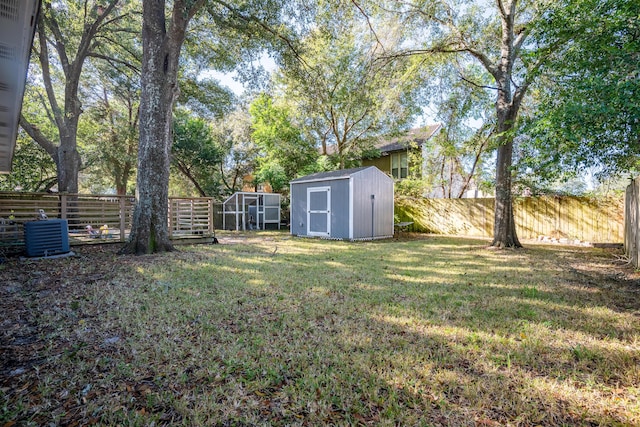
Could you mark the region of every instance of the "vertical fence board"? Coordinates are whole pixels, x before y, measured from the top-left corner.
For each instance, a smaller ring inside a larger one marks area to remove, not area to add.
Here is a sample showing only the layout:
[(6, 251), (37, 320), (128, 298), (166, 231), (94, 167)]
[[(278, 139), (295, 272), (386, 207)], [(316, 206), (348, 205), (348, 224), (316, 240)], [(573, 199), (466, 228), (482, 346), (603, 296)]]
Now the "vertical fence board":
[(624, 241), (625, 253), (631, 262), (635, 267), (639, 267), (639, 244), (640, 234), (639, 230), (640, 210), (640, 202), (639, 198), (640, 188), (640, 178), (635, 178), (627, 187), (625, 193), (624, 232)]
[[(603, 197), (599, 198), (562, 196), (564, 197), (527, 197), (514, 199), (514, 215), (518, 237), (525, 239), (535, 239), (541, 236), (602, 243), (620, 243), (625, 239), (624, 222), (624, 197)], [(427, 199), (399, 197), (396, 200), (396, 214), (400, 221), (410, 221), (414, 223), (412, 227), (413, 231), (441, 234), (455, 234), (491, 238), (493, 234), (494, 198), (476, 199)]]

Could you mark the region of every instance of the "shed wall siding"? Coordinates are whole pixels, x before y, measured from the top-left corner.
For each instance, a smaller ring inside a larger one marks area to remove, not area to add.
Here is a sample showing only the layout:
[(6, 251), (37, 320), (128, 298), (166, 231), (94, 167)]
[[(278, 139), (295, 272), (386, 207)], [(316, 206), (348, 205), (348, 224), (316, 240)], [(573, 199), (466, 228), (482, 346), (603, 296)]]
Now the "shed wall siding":
[(290, 231), (292, 235), (298, 235), (302, 236), (306, 235), (306, 197), (307, 185), (303, 184), (298, 184), (296, 185), (291, 185), (290, 192), (291, 201), (290, 210)]
[[(392, 236), (393, 232), (393, 180), (385, 174), (374, 169), (366, 170), (353, 176), (354, 184), (354, 239), (378, 238)], [(372, 203), (371, 195), (375, 196)]]
[(341, 179), (339, 180), (292, 184), (291, 187), (291, 234), (301, 236), (308, 236), (307, 229), (308, 229), (307, 220), (307, 188), (330, 187), (331, 207), (330, 217), (331, 217), (331, 237), (339, 239), (349, 239), (349, 179)]
[[(324, 179), (310, 182), (291, 183), (291, 234), (301, 236), (308, 236), (307, 211), (307, 192), (309, 188), (329, 187), (331, 200), (330, 221), (331, 221), (330, 238), (339, 239), (367, 239), (389, 237), (393, 236), (393, 217), (394, 209), (393, 180), (387, 175), (375, 168), (370, 168), (353, 173), (348, 179), (342, 178), (331, 180)], [(371, 195), (375, 196), (372, 203)]]
[(331, 196), (332, 200), (331, 223), (332, 230), (331, 235), (332, 238), (343, 239), (349, 239), (349, 208), (349, 180), (331, 181)]

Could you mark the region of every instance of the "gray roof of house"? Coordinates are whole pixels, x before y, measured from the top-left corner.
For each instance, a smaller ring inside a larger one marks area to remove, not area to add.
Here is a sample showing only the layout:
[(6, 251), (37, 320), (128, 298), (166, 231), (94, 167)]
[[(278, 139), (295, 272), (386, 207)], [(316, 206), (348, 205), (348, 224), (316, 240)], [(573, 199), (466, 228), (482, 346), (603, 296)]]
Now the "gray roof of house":
[(292, 183), (300, 183), (305, 182), (320, 181), (340, 179), (346, 179), (355, 174), (367, 169), (372, 168), (376, 168), (373, 166), (367, 166), (361, 167), (324, 172), (320, 172), (297, 178), (289, 182)]
[(438, 123), (427, 126), (410, 130), (404, 135), (399, 136), (392, 139), (383, 139), (374, 145), (381, 153), (387, 153), (395, 151), (405, 150), (409, 147), (410, 143), (415, 142), (419, 147), (441, 129), (442, 124)]

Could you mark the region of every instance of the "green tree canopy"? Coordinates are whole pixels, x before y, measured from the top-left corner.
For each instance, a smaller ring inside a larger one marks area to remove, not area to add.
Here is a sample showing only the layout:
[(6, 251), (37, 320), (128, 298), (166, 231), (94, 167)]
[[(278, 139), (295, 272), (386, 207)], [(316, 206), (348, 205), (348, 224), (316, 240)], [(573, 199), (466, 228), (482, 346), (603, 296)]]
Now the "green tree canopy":
[(260, 94), (252, 103), (249, 110), (252, 118), (252, 138), (261, 150), (263, 155), (258, 158), (256, 177), (263, 182), (269, 182), (274, 191), (281, 191), (288, 183), (292, 179), (315, 162), (318, 156), (318, 152), (313, 143), (303, 138), (302, 132), (292, 123), (290, 110), (286, 106), (274, 105), (272, 98), (265, 94)]
[(531, 136), (531, 160), (541, 166), (555, 166), (559, 171), (574, 170), (587, 166), (597, 168), (606, 174), (638, 170), (640, 165), (640, 13), (640, 2), (633, 0), (563, 0), (550, 3), (542, 19), (537, 22), (539, 38), (545, 43), (557, 46), (541, 69), (542, 75), (534, 93), (537, 106), (528, 121), (527, 133)]
[(463, 65), (473, 60), (488, 76), (490, 84), (485, 84), (485, 78), (478, 81), (463, 72), (466, 67), (461, 67), (460, 78), (471, 84), (492, 92), (494, 99), (495, 134), (497, 150), (495, 185), (496, 190), (493, 247), (520, 247), (515, 226), (512, 200), (513, 158), (514, 143), (521, 106), (532, 84), (539, 75), (542, 61), (554, 47), (542, 39), (535, 40), (536, 21), (542, 16), (545, 6), (543, 2), (520, 0), (496, 0), (491, 6), (472, 0), (441, 0), (433, 1), (417, 0), (405, 2), (391, 2), (371, 0), (368, 4), (371, 16), (383, 16), (387, 19), (395, 19), (403, 29), (405, 40), (394, 53), (386, 53), (388, 57), (446, 55), (453, 61), (460, 61)]
[(0, 175), (0, 191), (11, 191), (42, 192), (47, 191), (57, 183), (56, 167), (50, 156), (35, 143), (23, 130), (18, 133), (15, 154), (13, 160), (13, 170), (11, 174), (4, 175)]
[[(34, 54), (37, 58), (32, 69), (38, 69), (39, 79), (31, 81), (32, 85), (27, 86), (27, 91), (36, 91), (42, 101), (42, 109), (34, 111), (25, 108), (19, 124), (51, 157), (57, 167), (58, 191), (78, 193), (78, 175), (83, 161), (78, 150), (77, 136), (80, 117), (83, 111), (81, 95), (79, 91), (84, 68), (89, 58), (109, 61), (113, 64), (122, 63), (122, 57), (111, 55), (122, 40), (129, 40), (132, 34), (138, 34), (128, 25), (132, 22), (134, 3), (127, 1), (111, 0), (103, 3), (77, 0), (69, 0), (60, 2), (44, 1), (38, 23), (34, 46)], [(55, 125), (56, 131), (52, 133), (41, 132), (43, 117)]]
[[(276, 80), (276, 93), (291, 103), (306, 136), (320, 147), (322, 154), (329, 155), (337, 166), (343, 168), (360, 159), (363, 153), (371, 149), (371, 137), (395, 132), (408, 126), (417, 113), (415, 73), (417, 69), (412, 60), (401, 58), (390, 61), (378, 59), (379, 40), (369, 32), (366, 21), (358, 14), (354, 15), (345, 10), (336, 15), (332, 7), (328, 6), (317, 15), (316, 26), (301, 43), (300, 55), (295, 62), (285, 64)], [(397, 43), (394, 31), (390, 30), (386, 35), (389, 43)]]
[(223, 152), (215, 142), (210, 125), (205, 120), (193, 116), (183, 110), (177, 110), (174, 117), (173, 130), (174, 142), (172, 148), (172, 163), (194, 186), (201, 197), (214, 195), (218, 187), (213, 179), (216, 175), (216, 171), (223, 158)]
[(133, 191), (132, 179), (135, 175), (136, 168), (139, 131), (139, 111), (140, 81), (139, 74), (127, 68), (118, 68), (99, 64), (93, 71), (91, 78), (85, 78), (84, 86), (92, 86), (84, 90), (90, 95), (92, 103), (88, 107), (79, 134), (80, 147), (85, 148), (87, 185), (91, 189), (111, 190), (115, 188), (117, 194), (123, 195)]
[(494, 101), (492, 94), (478, 84), (471, 84), (460, 75), (479, 83), (490, 84), (489, 78), (482, 68), (473, 62), (454, 62), (445, 59), (444, 61), (438, 61), (430, 68), (432, 77), (427, 81), (427, 88), (433, 108), (433, 117), (443, 125), (442, 131), (426, 142), (428, 146), (424, 151), (422, 177), (426, 185), (426, 192), (431, 197), (461, 198), (467, 190), (486, 190), (487, 184), (491, 180), (487, 169), (493, 170), (493, 160), (492, 156), (495, 151), (495, 117), (492, 113)]

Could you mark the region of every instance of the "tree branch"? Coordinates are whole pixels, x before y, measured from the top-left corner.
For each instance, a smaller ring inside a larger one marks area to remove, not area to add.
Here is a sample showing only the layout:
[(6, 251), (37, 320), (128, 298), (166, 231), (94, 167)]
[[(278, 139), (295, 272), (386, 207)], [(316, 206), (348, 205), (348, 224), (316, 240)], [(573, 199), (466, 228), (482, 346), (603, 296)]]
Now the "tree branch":
[(507, 12), (504, 7), (503, 0), (496, 0), (496, 5), (500, 14), (502, 18), (502, 19), (506, 20), (507, 18)]
[[(293, 54), (297, 61), (302, 64), (305, 69), (309, 69), (311, 68), (306, 62), (294, 44), (294, 42), (270, 26), (254, 15), (245, 15), (239, 10), (223, 0), (215, 0), (215, 2), (226, 9), (239, 19), (247, 23), (252, 23), (256, 24), (261, 28), (284, 43)], [(210, 7), (209, 11), (211, 15), (215, 16), (215, 14)]]
[[(357, 8), (365, 19), (367, 23), (368, 27), (370, 31), (373, 35), (376, 41), (376, 49), (379, 45), (384, 53), (386, 50), (383, 44), (380, 40), (375, 30), (372, 25), (372, 24), (368, 15), (356, 0), (351, 0), (352, 4)], [(374, 52), (375, 54), (375, 49)]]
[(86, 56), (94, 58), (106, 60), (111, 66), (115, 63), (123, 65), (135, 72), (136, 74), (140, 75), (141, 70), (128, 62), (104, 55), (93, 52), (91, 52)]
[(54, 17), (50, 2), (45, 2), (48, 13), (43, 13), (39, 15), (42, 17), (42, 29), (44, 34), (44, 28), (46, 23), (46, 27), (50, 30), (56, 42), (52, 44), (58, 53), (65, 76), (68, 78), (69, 70), (69, 60), (66, 51), (66, 44), (58, 23)]
[(51, 78), (48, 48), (45, 32), (45, 27), (42, 19), (42, 13), (40, 16), (38, 27), (38, 33), (40, 46), (39, 59), (41, 66), (43, 82), (52, 111), (55, 118), (55, 123), (59, 129), (63, 129), (64, 125), (64, 118), (56, 97)]
[(478, 88), (494, 90), (499, 90), (499, 88), (491, 86), (483, 85), (478, 84), (464, 77), (464, 75), (459, 71), (458, 70), (458, 74), (461, 80), (472, 85), (473, 86)]
[(23, 130), (51, 156), (55, 162), (57, 158), (57, 148), (36, 126), (27, 121), (25, 117), (21, 113), (19, 123)]
[(47, 117), (50, 121), (51, 123), (55, 125), (56, 121), (54, 117), (53, 117), (45, 99), (40, 90), (37, 90), (36, 92), (44, 110), (45, 110)]

